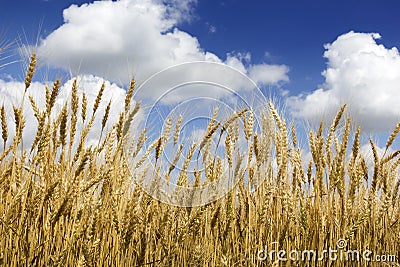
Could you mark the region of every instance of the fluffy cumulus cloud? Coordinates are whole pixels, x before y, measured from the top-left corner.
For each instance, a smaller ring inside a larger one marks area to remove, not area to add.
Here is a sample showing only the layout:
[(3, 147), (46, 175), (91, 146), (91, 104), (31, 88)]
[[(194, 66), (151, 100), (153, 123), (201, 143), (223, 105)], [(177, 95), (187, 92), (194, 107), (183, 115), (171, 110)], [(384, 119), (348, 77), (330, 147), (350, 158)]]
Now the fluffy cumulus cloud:
[(396, 47), (388, 48), (377, 42), (381, 37), (378, 33), (357, 33), (352, 31), (338, 37), (333, 43), (325, 45), (325, 51), (324, 56), (327, 60), (327, 69), (322, 73), (326, 81), (321, 87), (310, 94), (290, 97), (287, 103), (295, 115), (312, 121), (316, 121), (332, 117), (342, 103), (348, 103), (348, 112), (365, 130), (375, 132), (390, 131), (400, 119), (400, 54)]
[(287, 74), (288, 70), (287, 66), (261, 65), (255, 65), (250, 67), (241, 56), (229, 55), (224, 60), (201, 48), (197, 38), (178, 28), (179, 23), (190, 20), (195, 1), (179, 0), (170, 1), (152, 0), (121, 0), (117, 1), (97, 1), (79, 6), (73, 5), (63, 11), (64, 24), (42, 40), (38, 50), (40, 59), (52, 66), (66, 69), (74, 72), (101, 76), (117, 82), (127, 83), (134, 73), (137, 80), (142, 81), (159, 71), (163, 69), (180, 63), (192, 61), (208, 61), (228, 64), (251, 76), (258, 84), (275, 83), (288, 80)]
[(280, 75), (283, 73), (287, 73), (288, 71), (288, 67), (284, 65), (276, 65), (260, 64), (258, 65), (254, 65), (250, 66), (248, 73), (250, 78), (255, 81), (259, 81), (259, 82), (268, 84), (269, 83), (275, 83), (279, 81), (277, 78), (278, 76), (280, 80), (285, 81), (289, 81), (289, 77), (286, 75)]

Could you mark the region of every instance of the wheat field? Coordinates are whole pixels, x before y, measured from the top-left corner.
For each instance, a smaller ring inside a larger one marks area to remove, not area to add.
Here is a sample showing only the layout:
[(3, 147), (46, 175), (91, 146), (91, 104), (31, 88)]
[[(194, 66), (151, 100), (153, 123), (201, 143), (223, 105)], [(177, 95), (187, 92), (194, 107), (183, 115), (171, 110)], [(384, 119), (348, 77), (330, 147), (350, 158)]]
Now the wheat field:
[[(247, 110), (233, 114), (230, 121), (223, 122), (211, 121), (203, 140), (205, 144), (212, 137), (224, 132), (223, 140), (225, 151), (224, 155), (213, 155), (214, 150), (207, 151), (214, 160), (206, 163), (205, 180), (194, 182), (206, 184), (222, 177), (221, 162), (227, 162), (238, 178), (238, 182), (232, 191), (216, 201), (200, 207), (180, 207), (168, 205), (153, 198), (136, 185), (123, 155), (125, 128), (140, 107), (130, 112), (130, 104), (135, 85), (133, 80), (126, 94), (125, 111), (120, 114), (118, 122), (106, 132), (109, 108), (101, 115), (98, 110), (104, 88), (100, 87), (94, 106), (88, 106), (85, 95), (78, 95), (75, 82), (71, 91), (71, 97), (56, 117), (51, 115), (61, 84), (58, 80), (46, 91), (46, 109), (39, 109), (34, 99), (28, 95), (37, 59), (33, 53), (25, 81), (25, 93), (37, 121), (36, 135), (30, 147), (21, 150), (25, 120), (22, 107), (14, 107), (13, 114), (7, 114), (3, 104), (1, 111), (3, 149), (0, 158), (0, 265), (5, 266), (400, 266), (400, 200), (399, 196), (400, 176), (400, 149), (392, 146), (400, 130), (399, 122), (385, 145), (386, 153), (379, 155), (375, 142), (369, 141), (373, 157), (371, 167), (360, 150), (360, 128), (351, 131), (351, 118), (344, 116), (346, 106), (342, 107), (332, 122), (322, 122), (319, 130), (309, 132), (307, 145), (312, 157), (306, 160), (297, 141), (295, 125), (288, 123), (272, 103), (266, 103), (264, 120), (260, 131), (253, 131), (252, 112)], [(290, 251), (316, 250), (320, 254), (329, 248), (336, 249), (338, 240), (346, 241), (346, 250), (371, 250), (374, 255), (393, 255), (391, 262), (348, 261), (339, 258), (335, 260), (325, 257), (320, 260), (278, 260), (276, 252), (271, 259), (262, 260), (260, 250), (270, 249)], [(233, 166), (235, 139), (242, 134), (249, 144), (249, 152), (241, 165)], [(89, 147), (85, 142), (96, 117), (102, 117), (103, 141)], [(149, 148), (157, 161), (165, 139), (177, 137), (180, 126), (172, 125), (170, 136), (161, 136), (155, 144)], [(138, 134), (134, 144), (135, 149), (141, 149), (147, 136)], [(250, 190), (249, 183), (262, 177), (262, 182), (256, 190)], [(188, 187), (193, 186), (184, 174), (178, 183)], [(234, 123), (243, 123), (245, 131), (235, 131)], [(13, 116), (15, 124), (7, 124), (6, 116)], [(15, 135), (9, 135), (10, 127), (15, 127)], [(78, 130), (78, 122), (85, 126)], [(163, 167), (174, 169), (173, 164)], [(201, 148), (207, 150), (207, 144)]]

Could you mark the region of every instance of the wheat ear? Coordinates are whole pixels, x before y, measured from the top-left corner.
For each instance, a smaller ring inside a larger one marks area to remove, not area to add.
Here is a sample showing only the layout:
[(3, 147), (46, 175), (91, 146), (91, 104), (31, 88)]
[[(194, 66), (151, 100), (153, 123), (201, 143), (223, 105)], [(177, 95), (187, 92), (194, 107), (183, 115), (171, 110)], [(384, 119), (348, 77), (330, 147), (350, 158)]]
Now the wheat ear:
[(4, 104), (3, 106), (2, 104), (1, 111), (1, 119), (2, 133), (2, 137), (4, 145), (3, 149), (5, 150), (6, 144), (8, 137), (8, 130), (6, 117)]

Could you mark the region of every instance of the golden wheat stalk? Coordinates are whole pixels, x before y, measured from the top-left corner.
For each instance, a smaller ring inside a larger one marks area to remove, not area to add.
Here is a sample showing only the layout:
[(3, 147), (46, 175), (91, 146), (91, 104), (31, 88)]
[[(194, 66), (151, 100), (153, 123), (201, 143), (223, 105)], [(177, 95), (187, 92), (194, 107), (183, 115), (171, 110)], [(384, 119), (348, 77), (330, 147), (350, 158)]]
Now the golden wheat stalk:
[(394, 130), (390, 136), (386, 144), (385, 150), (385, 154), (386, 152), (392, 144), (396, 137), (400, 131), (400, 121), (396, 126)]
[(100, 104), (105, 88), (105, 82), (103, 82), (99, 91), (98, 92), (97, 96), (96, 96), (94, 104), (92, 110), (92, 116), (93, 118)]
[(3, 104), (0, 111), (1, 119), (2, 134), (3, 144), (3, 150), (5, 150), (6, 144), (8, 137), (8, 132), (7, 121), (5, 112), (5, 108)]
[(29, 87), (30, 87), (35, 70), (36, 64), (37, 64), (36, 53), (33, 53), (31, 56), (30, 61), (30, 65), (29, 63), (27, 74), (25, 80), (25, 93)]
[(57, 96), (59, 92), (61, 82), (58, 80), (56, 80), (53, 85), (53, 87), (51, 93), (49, 94), (48, 95), (46, 99), (46, 113), (50, 119), (50, 117), (51, 111), (56, 101)]
[(125, 109), (124, 107), (125, 114), (128, 114), (130, 108), (130, 104), (132, 100), (133, 93), (136, 85), (136, 82), (134, 78), (132, 77), (130, 84), (130, 86), (128, 90), (127, 91), (125, 99)]

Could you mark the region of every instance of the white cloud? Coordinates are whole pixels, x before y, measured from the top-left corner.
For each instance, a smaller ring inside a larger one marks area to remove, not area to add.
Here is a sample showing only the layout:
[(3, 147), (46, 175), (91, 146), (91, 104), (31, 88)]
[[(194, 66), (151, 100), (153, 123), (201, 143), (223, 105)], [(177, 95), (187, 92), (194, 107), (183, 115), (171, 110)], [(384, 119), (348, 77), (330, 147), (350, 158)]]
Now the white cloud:
[(325, 45), (324, 57), (328, 60), (328, 68), (322, 73), (326, 81), (321, 87), (310, 94), (290, 97), (287, 102), (295, 115), (311, 121), (316, 121), (332, 117), (342, 103), (348, 103), (348, 111), (356, 122), (361, 124), (364, 130), (376, 132), (391, 131), (400, 117), (400, 56), (396, 47), (389, 49), (376, 42), (381, 36), (376, 33), (357, 33), (352, 31), (338, 37), (333, 43)]
[(210, 25), (209, 29), (209, 33), (216, 33), (217, 31), (217, 30), (216, 26)]
[(208, 33), (213, 34), (217, 32), (217, 27), (214, 25), (208, 22), (206, 22), (206, 25), (208, 29)]
[(287, 66), (283, 65), (276, 65), (260, 64), (258, 65), (251, 65), (248, 73), (250, 78), (255, 81), (259, 83), (266, 84), (274, 84), (279, 82), (282, 81), (288, 82), (289, 78), (287, 74), (289, 70)]
[[(73, 73), (90, 74), (105, 77), (109, 80), (128, 83), (133, 73), (138, 81), (143, 81), (153, 74), (163, 69), (180, 63), (192, 61), (202, 61), (223, 62), (247, 74), (250, 70), (245, 65), (250, 54), (243, 57), (239, 55), (228, 55), (225, 61), (214, 54), (204, 50), (200, 45), (197, 38), (177, 28), (180, 22), (190, 20), (192, 7), (195, 1), (176, 0), (172, 1), (146, 0), (121, 0), (116, 2), (110, 1), (99, 1), (79, 6), (74, 5), (64, 10), (64, 24), (42, 40), (38, 50), (39, 58), (50, 65), (73, 71)], [(267, 83), (279, 81), (286, 81), (288, 69), (282, 66), (264, 65), (254, 65), (252, 69), (257, 70), (257, 75), (253, 75), (257, 83)], [(274, 71), (271, 73), (261, 74), (260, 71)]]

